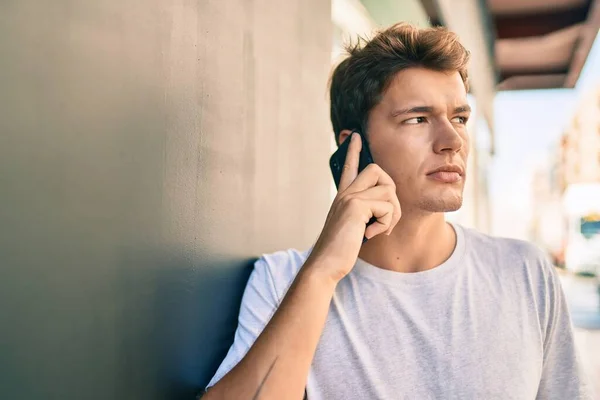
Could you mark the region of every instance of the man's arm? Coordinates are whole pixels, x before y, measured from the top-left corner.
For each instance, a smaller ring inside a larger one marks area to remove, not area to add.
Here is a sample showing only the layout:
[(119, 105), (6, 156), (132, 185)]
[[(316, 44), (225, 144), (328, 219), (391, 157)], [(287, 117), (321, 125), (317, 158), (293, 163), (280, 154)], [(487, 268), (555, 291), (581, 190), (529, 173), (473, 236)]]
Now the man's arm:
[[(302, 399), (310, 366), (327, 317), (330, 302), (338, 282), (349, 273), (355, 263), (365, 236), (369, 239), (383, 233), (389, 234), (400, 218), (401, 212), (394, 182), (391, 177), (375, 164), (371, 164), (358, 174), (359, 157), (362, 142), (358, 134), (354, 133), (347, 140), (351, 140), (339, 184), (338, 193), (331, 206), (323, 229), (307, 261), (300, 270), (278, 309), (243, 359), (206, 394), (204, 400), (225, 399), (288, 399)], [(373, 216), (377, 222), (366, 226)]]
[(319, 272), (328, 270), (317, 261), (309, 258), (296, 277), (278, 309), (243, 359), (201, 398), (205, 400), (222, 399), (256, 399), (260, 398), (301, 399), (303, 395), (309, 368), (325, 323), (331, 299), (337, 283), (326, 275)]
[(542, 375), (536, 398), (540, 400), (554, 399), (559, 400), (563, 399), (582, 400), (592, 399), (587, 382), (587, 378), (583, 369), (575, 343), (570, 313), (557, 273), (552, 265), (544, 257), (545, 283), (544, 293), (545, 313), (544, 329), (543, 360)]

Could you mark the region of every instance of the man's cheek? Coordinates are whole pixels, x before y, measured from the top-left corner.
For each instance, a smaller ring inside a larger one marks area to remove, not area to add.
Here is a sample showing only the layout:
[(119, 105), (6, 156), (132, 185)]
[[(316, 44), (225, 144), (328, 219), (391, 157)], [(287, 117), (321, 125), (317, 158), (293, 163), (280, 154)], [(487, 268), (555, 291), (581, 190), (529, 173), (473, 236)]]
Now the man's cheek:
[(393, 170), (388, 172), (388, 173), (396, 185), (398, 187), (405, 186), (407, 182), (407, 178), (405, 174), (398, 170), (398, 166)]

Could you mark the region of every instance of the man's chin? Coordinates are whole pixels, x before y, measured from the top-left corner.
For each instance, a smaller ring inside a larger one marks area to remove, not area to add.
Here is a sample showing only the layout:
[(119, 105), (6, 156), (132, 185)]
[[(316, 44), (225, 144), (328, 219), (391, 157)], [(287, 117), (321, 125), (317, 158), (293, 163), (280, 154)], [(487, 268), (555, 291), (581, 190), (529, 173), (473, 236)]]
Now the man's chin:
[(456, 196), (450, 196), (442, 196), (435, 198), (425, 198), (421, 200), (419, 209), (420, 208), (424, 211), (438, 213), (451, 212), (459, 210), (462, 206), (463, 200), (462, 195)]
[(441, 211), (439, 212), (451, 212), (458, 211), (462, 206), (462, 201), (458, 204), (454, 205), (450, 205)]

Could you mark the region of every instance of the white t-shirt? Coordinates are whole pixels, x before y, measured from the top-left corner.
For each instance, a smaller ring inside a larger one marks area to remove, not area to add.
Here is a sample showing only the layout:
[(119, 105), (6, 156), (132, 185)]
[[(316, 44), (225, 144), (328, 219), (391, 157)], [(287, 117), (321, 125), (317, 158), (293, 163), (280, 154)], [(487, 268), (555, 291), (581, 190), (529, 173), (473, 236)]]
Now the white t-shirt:
[[(546, 399), (569, 400), (590, 398), (575, 348), (570, 317), (557, 274), (540, 249), (523, 241), (495, 238), (453, 224), (457, 237), (457, 244), (450, 258), (437, 268), (417, 273), (400, 273), (382, 269), (358, 259), (354, 268), (338, 285), (330, 305), (329, 314), (308, 375), (307, 392), (309, 400), (388, 399), (503, 399)], [(212, 386), (241, 360), (276, 310), (310, 251), (301, 252), (291, 249), (264, 256), (257, 261), (244, 293), (234, 342), (222, 364), (208, 386)]]

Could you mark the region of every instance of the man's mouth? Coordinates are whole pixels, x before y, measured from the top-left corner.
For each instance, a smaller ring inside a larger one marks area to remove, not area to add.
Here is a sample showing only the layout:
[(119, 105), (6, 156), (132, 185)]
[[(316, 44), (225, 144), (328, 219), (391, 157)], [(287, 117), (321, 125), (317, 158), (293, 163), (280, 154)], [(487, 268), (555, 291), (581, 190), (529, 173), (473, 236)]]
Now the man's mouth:
[(452, 165), (448, 164), (437, 168), (428, 173), (427, 176), (432, 179), (444, 183), (456, 183), (462, 181), (464, 174), (464, 170), (460, 167), (456, 165)]

